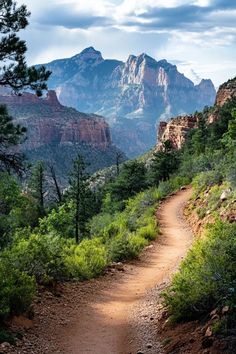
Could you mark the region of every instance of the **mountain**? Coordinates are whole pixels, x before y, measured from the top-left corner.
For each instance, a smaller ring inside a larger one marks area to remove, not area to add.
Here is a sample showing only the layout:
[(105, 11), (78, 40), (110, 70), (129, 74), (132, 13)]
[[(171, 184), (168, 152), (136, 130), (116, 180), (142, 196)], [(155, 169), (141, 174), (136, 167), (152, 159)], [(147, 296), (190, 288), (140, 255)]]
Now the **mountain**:
[(111, 126), (113, 141), (131, 157), (135, 156), (144, 152), (154, 145), (155, 139), (156, 123), (162, 119), (167, 119), (174, 115), (192, 113), (214, 103), (216, 91), (211, 80), (202, 80), (197, 86), (177, 70), (176, 66), (169, 63), (165, 60), (157, 61), (144, 53), (138, 56), (130, 55), (126, 62), (104, 59), (101, 53), (93, 48), (89, 47), (71, 58), (57, 60), (44, 65), (53, 72), (48, 83), (50, 88), (55, 90), (61, 103), (87, 113), (92, 112), (103, 115)]
[[(190, 130), (197, 128), (198, 122), (198, 118), (196, 114), (191, 115), (187, 115), (179, 116), (168, 121), (169, 122), (162, 121), (159, 123), (157, 141), (156, 149), (160, 151), (163, 147), (163, 143), (168, 140), (171, 141), (172, 145), (175, 149), (180, 149), (183, 145), (186, 140), (187, 135)], [(219, 114), (220, 108), (228, 102), (236, 98), (236, 78), (229, 80), (221, 85), (218, 89), (214, 106), (208, 110), (207, 115), (207, 123), (210, 124), (217, 121), (219, 118)]]
[(84, 155), (85, 159), (90, 165), (88, 169), (91, 173), (99, 169), (109, 166), (115, 163), (116, 159), (116, 155), (119, 150), (112, 143), (109, 125), (101, 116), (90, 114), (90, 115), (79, 112), (72, 108), (65, 107), (59, 103), (55, 91), (49, 91), (46, 97), (40, 98), (33, 94), (29, 93), (24, 93), (21, 97), (5, 92), (0, 92), (0, 104), (6, 104), (10, 113), (14, 118), (15, 122), (27, 128), (27, 138), (20, 148), (32, 161), (43, 160), (48, 163), (54, 163), (57, 170), (61, 177), (65, 177), (71, 168), (72, 162), (79, 152)]

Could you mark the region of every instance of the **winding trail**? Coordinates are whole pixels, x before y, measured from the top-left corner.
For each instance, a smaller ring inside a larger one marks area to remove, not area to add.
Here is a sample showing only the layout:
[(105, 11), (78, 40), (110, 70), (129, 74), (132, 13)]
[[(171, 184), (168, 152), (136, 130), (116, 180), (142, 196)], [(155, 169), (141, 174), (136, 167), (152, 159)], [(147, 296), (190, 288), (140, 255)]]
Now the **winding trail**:
[[(143, 327), (142, 320), (133, 310), (140, 305), (144, 310), (148, 304), (148, 296), (148, 292), (166, 282), (176, 269), (179, 263), (186, 253), (191, 244), (192, 234), (183, 217), (183, 208), (191, 194), (191, 190), (187, 189), (179, 192), (173, 196), (169, 197), (161, 206), (157, 213), (160, 224), (161, 235), (143, 254), (140, 260), (127, 264), (123, 273), (119, 272), (119, 277), (113, 277), (104, 287), (91, 289), (86, 295), (86, 299), (80, 307), (75, 310), (75, 320), (64, 328), (61, 334), (60, 348), (62, 353), (79, 354), (124, 354), (129, 353), (136, 354), (143, 342), (145, 349), (149, 329)], [(156, 345), (146, 348), (145, 353), (161, 353), (161, 348)], [(101, 282), (107, 281), (105, 277)], [(152, 304), (153, 307), (158, 304)]]
[(66, 283), (61, 285), (61, 291), (56, 297), (43, 289), (35, 303), (35, 315), (34, 320), (26, 323), (28, 328), (22, 341), (3, 352), (9, 354), (138, 354), (162, 354), (162, 349), (157, 333), (160, 303), (159, 298), (160, 293), (176, 270), (181, 260), (185, 255), (191, 244), (192, 234), (183, 216), (183, 210), (184, 206), (191, 195), (191, 189), (186, 189), (164, 200), (156, 214), (160, 224), (161, 235), (149, 246), (144, 250), (139, 259), (125, 264), (123, 271), (109, 271), (104, 276), (85, 282)]

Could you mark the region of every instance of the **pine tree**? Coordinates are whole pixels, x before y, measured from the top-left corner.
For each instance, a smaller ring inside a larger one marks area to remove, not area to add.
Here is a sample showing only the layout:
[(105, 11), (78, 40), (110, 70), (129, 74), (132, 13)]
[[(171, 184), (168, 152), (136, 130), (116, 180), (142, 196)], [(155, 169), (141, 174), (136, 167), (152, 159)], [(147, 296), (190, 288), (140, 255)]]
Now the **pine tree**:
[(43, 90), (47, 88), (46, 82), (50, 75), (50, 72), (46, 70), (43, 66), (38, 68), (32, 67), (27, 67), (25, 56), (27, 49), (26, 43), (17, 36), (17, 34), (20, 30), (25, 29), (28, 24), (28, 18), (30, 15), (25, 5), (17, 7), (16, 1), (10, 0), (0, 0), (0, 32), (2, 35), (0, 41), (0, 60), (1, 64), (0, 69), (0, 86), (7, 86), (12, 88), (17, 94), (24, 88), (29, 88), (35, 91), (40, 96)]
[[(0, 86), (10, 87), (14, 92), (20, 94), (21, 89), (28, 88), (34, 90), (38, 96), (42, 95), (42, 90), (47, 89), (46, 82), (50, 75), (50, 71), (46, 71), (45, 67), (27, 67), (25, 59), (25, 54), (27, 50), (26, 43), (17, 36), (17, 33), (28, 25), (28, 18), (30, 14), (25, 5), (17, 7), (16, 1), (11, 0), (0, 0), (0, 31), (1, 35), (0, 44)], [(0, 106), (0, 171), (9, 171), (21, 172), (23, 168), (23, 156), (17, 152), (13, 147), (21, 142), (26, 129), (12, 123), (12, 119), (9, 115), (5, 106)]]
[(86, 164), (82, 156), (79, 154), (74, 163), (73, 169), (70, 176), (69, 185), (70, 183), (69, 195), (74, 202), (75, 206), (75, 215), (74, 219), (75, 223), (75, 237), (76, 243), (79, 243), (79, 240), (85, 231), (85, 226), (88, 216), (89, 206), (86, 199), (87, 199), (89, 193), (88, 182), (88, 176), (85, 171), (86, 169)]
[(29, 188), (33, 198), (34, 198), (37, 204), (39, 215), (39, 217), (43, 217), (45, 214), (45, 196), (47, 192), (46, 187), (45, 169), (44, 164), (40, 161), (33, 167), (31, 176), (29, 182)]

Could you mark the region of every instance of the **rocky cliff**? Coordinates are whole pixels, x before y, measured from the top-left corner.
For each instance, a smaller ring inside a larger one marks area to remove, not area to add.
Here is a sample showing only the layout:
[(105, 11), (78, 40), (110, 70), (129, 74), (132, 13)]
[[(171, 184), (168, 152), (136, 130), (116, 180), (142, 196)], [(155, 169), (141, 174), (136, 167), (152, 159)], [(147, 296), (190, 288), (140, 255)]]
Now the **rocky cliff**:
[(63, 173), (70, 169), (73, 158), (79, 153), (84, 154), (86, 159), (90, 164), (90, 172), (105, 167), (115, 163), (115, 159), (117, 148), (112, 145), (110, 130), (108, 124), (102, 117), (92, 114), (85, 114), (64, 106), (60, 104), (54, 91), (49, 91), (45, 97), (39, 99), (36, 95), (29, 93), (25, 93), (21, 96), (1, 92), (0, 97), (0, 104), (6, 104), (10, 113), (16, 122), (27, 128), (27, 140), (21, 145), (21, 149), (28, 156), (34, 160), (40, 159), (49, 162), (54, 162), (61, 169)]
[(78, 144), (85, 143), (91, 145), (96, 148), (105, 149), (111, 145), (111, 139), (110, 130), (108, 125), (103, 118), (95, 115), (90, 115), (78, 112), (76, 110), (65, 107), (60, 104), (54, 91), (49, 91), (45, 98), (38, 98), (35, 94), (25, 93), (21, 96), (11, 95), (0, 95), (0, 104), (6, 104), (9, 108), (10, 112), (17, 122), (25, 126), (28, 132), (28, 138), (24, 144), (24, 149), (35, 149), (47, 144)]
[(138, 56), (130, 55), (126, 62), (115, 60), (107, 60), (103, 58), (100, 52), (91, 47), (71, 58), (59, 60), (46, 64), (46, 67), (52, 71), (52, 75), (49, 81), (49, 87), (56, 90), (60, 102), (68, 106), (74, 107), (84, 112), (92, 112), (103, 115), (111, 126), (114, 143), (126, 150), (130, 157), (137, 155), (149, 149), (155, 142), (155, 128), (160, 119), (167, 119), (174, 115), (191, 113), (201, 109), (206, 105), (213, 105), (215, 98), (215, 90), (211, 80), (204, 80), (197, 86), (182, 74), (178, 72), (177, 67), (164, 60), (157, 61), (146, 54), (142, 54)]
[(179, 116), (175, 118), (173, 118), (168, 122), (160, 122), (158, 132), (158, 141), (157, 150), (161, 150), (163, 146), (163, 143), (168, 140), (171, 141), (172, 145), (174, 149), (180, 149), (185, 141), (186, 139), (187, 133), (192, 129), (196, 128), (197, 126), (197, 116), (193, 115), (187, 115), (185, 116)]
[(220, 86), (219, 89), (217, 93), (215, 104), (217, 106), (222, 106), (229, 100), (235, 97), (236, 99), (236, 78), (229, 80), (225, 83)]
[[(197, 115), (184, 115), (173, 118), (167, 122), (160, 122), (158, 129), (157, 146), (157, 150), (161, 150), (163, 147), (163, 143), (168, 140), (172, 142), (172, 146), (176, 149), (180, 149), (185, 141), (188, 132), (192, 129), (197, 128)], [(221, 85), (217, 93), (214, 107), (208, 112), (207, 119), (207, 123), (210, 124), (218, 120), (219, 116), (219, 107), (221, 107), (230, 100), (234, 98), (236, 99), (236, 78), (234, 78)]]

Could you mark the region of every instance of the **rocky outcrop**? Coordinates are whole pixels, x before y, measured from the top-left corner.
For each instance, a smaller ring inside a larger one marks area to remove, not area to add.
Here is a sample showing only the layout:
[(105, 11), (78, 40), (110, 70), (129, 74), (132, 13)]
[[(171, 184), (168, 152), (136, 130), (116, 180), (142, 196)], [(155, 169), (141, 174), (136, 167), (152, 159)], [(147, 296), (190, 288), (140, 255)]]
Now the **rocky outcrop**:
[[(185, 141), (188, 132), (192, 129), (197, 127), (197, 115), (186, 115), (173, 118), (167, 122), (160, 122), (158, 129), (158, 134), (156, 150), (161, 150), (165, 141), (170, 140), (174, 149), (180, 149)], [(208, 112), (207, 117), (207, 125), (216, 122), (219, 118), (219, 107), (221, 107), (230, 100), (236, 97), (236, 78), (231, 80), (230, 80), (220, 86), (218, 90), (214, 107)], [(208, 88), (207, 80), (203, 80), (199, 85), (205, 86), (206, 84)]]
[(21, 96), (11, 95), (0, 95), (0, 104), (6, 104), (9, 108), (10, 112), (17, 122), (23, 125), (27, 128), (27, 133), (28, 137), (26, 141), (23, 145), (23, 148), (29, 150), (38, 148), (48, 144), (54, 144), (58, 145), (69, 144), (80, 144), (85, 143), (99, 149), (105, 149), (111, 145), (111, 136), (108, 124), (103, 118), (95, 115), (90, 115), (78, 112), (73, 109), (65, 107), (60, 104), (54, 91), (49, 91), (46, 97), (40, 98), (33, 94), (29, 93), (25, 93)]
[(225, 83), (219, 87), (219, 89), (217, 93), (215, 104), (217, 106), (222, 106), (229, 100), (233, 98), (236, 98), (236, 78), (229, 80)]
[(158, 135), (158, 141), (157, 150), (162, 150), (164, 142), (169, 141), (171, 142), (174, 149), (180, 149), (185, 141), (186, 139), (187, 133), (192, 129), (196, 128), (197, 126), (197, 117), (194, 115), (187, 115), (185, 116), (180, 116), (172, 119), (168, 122), (161, 122), (159, 126)]
[(73, 160), (80, 154), (83, 155), (88, 165), (88, 172), (92, 173), (98, 170), (115, 164), (117, 153), (122, 153), (116, 146), (112, 144), (110, 130), (108, 123), (100, 116), (92, 114), (85, 114), (64, 106), (60, 104), (54, 91), (49, 91), (45, 97), (40, 98), (30, 93), (25, 93), (21, 96), (12, 95), (9, 92), (1, 91), (0, 96), (0, 104), (6, 104), (10, 113), (16, 122), (27, 128), (27, 140), (17, 147), (18, 151), (23, 151), (30, 162), (41, 160), (46, 162), (46, 164), (54, 164), (56, 170), (64, 184), (66, 184), (68, 174), (72, 167)]
[[(50, 88), (56, 90), (58, 98), (61, 103), (84, 112), (92, 112), (104, 116), (111, 127), (112, 133), (117, 144), (128, 153), (131, 157), (142, 153), (150, 148), (155, 144), (156, 136), (155, 131), (156, 123), (163, 119), (167, 119), (175, 115), (191, 113), (202, 109), (206, 105), (212, 105), (215, 100), (215, 88), (210, 80), (204, 80), (197, 86), (182, 74), (178, 72), (177, 67), (164, 60), (157, 61), (144, 53), (138, 56), (130, 55), (126, 62), (115, 60), (107, 60), (103, 58), (100, 52), (91, 47), (68, 59), (56, 60), (45, 65), (48, 69), (52, 71), (52, 75), (48, 83)], [(127, 139), (122, 138), (127, 135)]]

